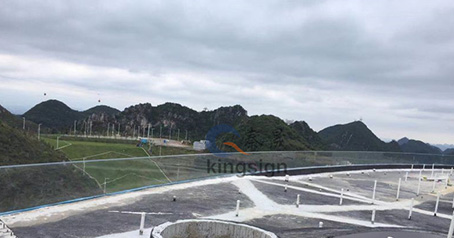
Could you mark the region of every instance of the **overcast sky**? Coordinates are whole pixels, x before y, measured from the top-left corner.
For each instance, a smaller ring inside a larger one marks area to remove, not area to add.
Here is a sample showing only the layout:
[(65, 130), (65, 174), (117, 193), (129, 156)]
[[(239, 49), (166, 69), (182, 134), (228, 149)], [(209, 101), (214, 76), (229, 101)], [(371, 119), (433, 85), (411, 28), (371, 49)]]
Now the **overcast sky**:
[(240, 104), (251, 114), (274, 114), (284, 119), (306, 120), (316, 131), (335, 124), (362, 119), (379, 137), (398, 139), (405, 136), (433, 143), (454, 143), (454, 1), (416, 1), (412, 0), (374, 1), (325, 0), (303, 1), (263, 0), (233, 1), (194, 0), (188, 1), (120, 1), (66, 0), (62, 1), (0, 0), (0, 104), (15, 113), (22, 113), (34, 105), (46, 99), (59, 99), (75, 109), (82, 110), (97, 105), (99, 98), (105, 104), (121, 109), (133, 104), (148, 102), (155, 105), (169, 101), (179, 103), (198, 110)]

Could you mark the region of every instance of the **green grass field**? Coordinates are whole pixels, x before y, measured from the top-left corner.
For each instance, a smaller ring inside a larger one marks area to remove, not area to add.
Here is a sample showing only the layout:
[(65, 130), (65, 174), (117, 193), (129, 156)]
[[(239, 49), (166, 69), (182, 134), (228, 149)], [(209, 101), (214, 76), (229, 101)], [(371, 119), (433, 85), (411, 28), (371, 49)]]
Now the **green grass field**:
[[(149, 157), (148, 153), (143, 149), (136, 146), (134, 142), (120, 143), (118, 141), (106, 142), (89, 141), (85, 140), (82, 141), (69, 138), (60, 138), (59, 143), (60, 150), (71, 160), (76, 161), (84, 160), (88, 162), (75, 165), (87, 176), (89, 176), (96, 181), (101, 188), (104, 188), (104, 182), (107, 181), (106, 186), (106, 192), (112, 192), (135, 188), (150, 185), (166, 183), (170, 181), (155, 161), (151, 158), (136, 159), (132, 160), (90, 162), (90, 160), (139, 157)], [(161, 155), (189, 154), (195, 151), (182, 148), (168, 147), (161, 147)], [(57, 141), (55, 136), (43, 137), (43, 139), (56, 149)], [(160, 147), (153, 147), (152, 153), (153, 157), (160, 154)]]

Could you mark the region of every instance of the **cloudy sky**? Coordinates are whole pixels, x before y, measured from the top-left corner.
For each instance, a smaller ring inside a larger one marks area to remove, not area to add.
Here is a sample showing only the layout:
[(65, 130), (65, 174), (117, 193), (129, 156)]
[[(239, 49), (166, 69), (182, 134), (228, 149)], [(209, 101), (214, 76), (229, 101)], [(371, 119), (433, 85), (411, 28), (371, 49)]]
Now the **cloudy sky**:
[(197, 110), (240, 104), (251, 114), (274, 114), (284, 119), (305, 120), (316, 130), (335, 124), (361, 119), (381, 138), (398, 138), (406, 136), (434, 143), (454, 143), (454, 2), (450, 0), (416, 1), (412, 0), (374, 1), (325, 0), (289, 1), (278, 0), (220, 1), (207, 0), (175, 1), (120, 1), (66, 0), (62, 1), (0, 0), (0, 104), (15, 113), (22, 113), (37, 103), (50, 98), (61, 100), (74, 109), (83, 110), (101, 103), (121, 109), (133, 104), (148, 102), (155, 105), (169, 101), (183, 104)]

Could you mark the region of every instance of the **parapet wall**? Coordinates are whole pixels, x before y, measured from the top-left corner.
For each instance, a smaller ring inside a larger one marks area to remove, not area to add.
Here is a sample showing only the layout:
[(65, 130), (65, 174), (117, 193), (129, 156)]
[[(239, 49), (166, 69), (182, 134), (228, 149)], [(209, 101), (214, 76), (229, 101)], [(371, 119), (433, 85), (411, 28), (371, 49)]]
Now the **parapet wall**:
[(278, 238), (275, 234), (255, 227), (236, 223), (213, 220), (181, 220), (174, 223), (167, 222), (155, 228), (152, 233), (152, 238), (197, 238), (201, 237), (220, 238)]

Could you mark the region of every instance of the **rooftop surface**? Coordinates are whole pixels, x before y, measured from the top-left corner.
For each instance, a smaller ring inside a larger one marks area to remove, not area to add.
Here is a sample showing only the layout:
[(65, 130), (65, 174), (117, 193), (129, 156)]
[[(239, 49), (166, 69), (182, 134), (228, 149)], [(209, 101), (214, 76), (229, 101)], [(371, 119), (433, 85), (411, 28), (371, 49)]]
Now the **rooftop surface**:
[[(446, 179), (450, 178), (449, 171), (427, 169), (423, 172), (419, 196), (417, 196), (420, 170), (371, 170), (290, 176), (287, 183), (284, 177), (249, 176), (243, 177), (231, 176), (153, 188), (136, 192), (105, 197), (79, 202), (49, 207), (0, 217), (12, 230), (17, 237), (95, 237), (112, 238), (135, 237), (150, 237), (151, 228), (166, 222), (184, 219), (213, 219), (237, 222), (255, 226), (274, 233), (280, 237), (298, 238), (343, 237), (347, 238), (364, 237), (417, 237), (431, 238), (446, 237), (452, 217), (454, 189), (449, 182), (446, 187)], [(146, 213), (145, 235), (139, 236), (139, 225), (142, 211)], [(411, 198), (415, 198), (411, 219), (408, 220)], [(402, 181), (398, 201), (397, 196), (399, 177)], [(372, 199), (375, 179), (377, 182), (375, 200)], [(236, 217), (236, 201), (240, 199), (240, 209)], [(436, 217), (435, 212), (437, 194), (440, 198)], [(300, 194), (300, 206), (296, 206), (297, 195)], [(371, 222), (373, 210), (375, 210), (375, 221)], [(345, 191), (340, 205), (341, 189)], [(417, 232), (410, 235), (401, 232)], [(366, 235), (357, 233), (371, 233)], [(409, 176), (405, 179), (407, 171)]]

